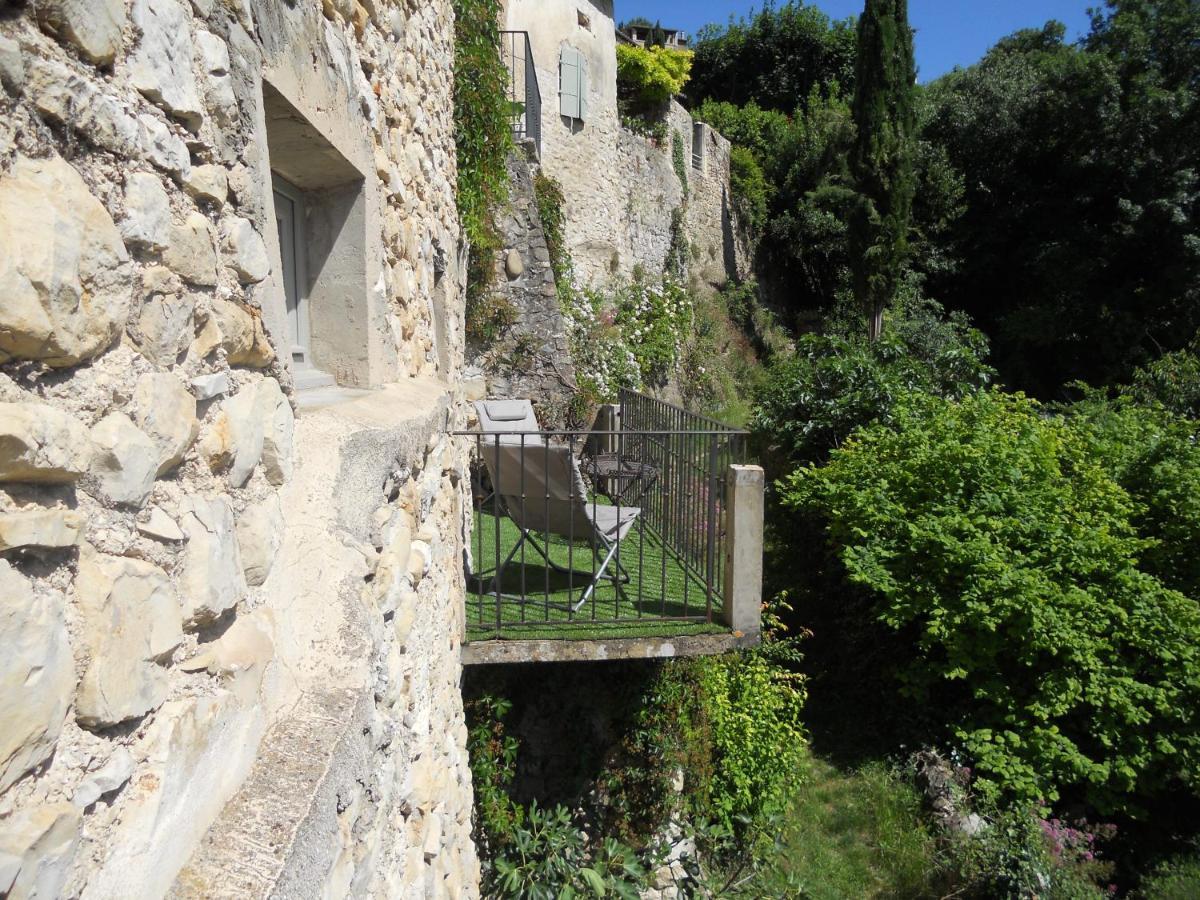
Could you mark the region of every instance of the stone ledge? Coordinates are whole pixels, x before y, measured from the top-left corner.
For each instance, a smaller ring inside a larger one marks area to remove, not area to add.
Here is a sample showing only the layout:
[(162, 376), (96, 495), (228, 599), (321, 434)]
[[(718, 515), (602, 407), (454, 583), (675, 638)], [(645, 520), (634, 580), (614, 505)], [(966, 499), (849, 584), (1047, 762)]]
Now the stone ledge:
[(653, 637), (574, 640), (491, 640), (463, 644), (461, 651), (462, 665), (513, 664), (535, 662), (584, 662), (641, 659), (657, 659), (716, 655), (757, 645), (760, 640), (759, 634), (732, 633), (689, 635), (671, 638)]
[(317, 696), (307, 695), (301, 708), (273, 727), (264, 739), (256, 761), (242, 788), (228, 803), (174, 883), (168, 896), (174, 900), (186, 898), (264, 898), (270, 896), (298, 896), (324, 882), (338, 847), (337, 799), (355, 779), (364, 777), (371, 704), (369, 696), (351, 690)]

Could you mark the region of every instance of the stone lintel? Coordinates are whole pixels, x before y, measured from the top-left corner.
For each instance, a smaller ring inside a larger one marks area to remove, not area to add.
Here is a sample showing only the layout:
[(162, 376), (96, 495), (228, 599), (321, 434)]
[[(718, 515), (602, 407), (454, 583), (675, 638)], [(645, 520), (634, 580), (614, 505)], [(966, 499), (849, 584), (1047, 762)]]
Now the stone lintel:
[(640, 659), (658, 659), (715, 655), (759, 644), (759, 634), (730, 633), (689, 635), (674, 637), (653, 637), (594, 639), (495, 640), (478, 641), (464, 644), (461, 651), (463, 665), (508, 664), (536, 662), (591, 662)]

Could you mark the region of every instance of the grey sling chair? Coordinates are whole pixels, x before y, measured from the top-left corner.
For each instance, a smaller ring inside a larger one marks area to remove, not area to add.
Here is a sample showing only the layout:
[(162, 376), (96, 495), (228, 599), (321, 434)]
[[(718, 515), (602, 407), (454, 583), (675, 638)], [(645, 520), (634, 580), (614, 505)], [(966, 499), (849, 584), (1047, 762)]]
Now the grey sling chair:
[[(475, 403), (481, 429), (486, 435), (479, 450), (491, 480), (498, 507), (521, 531), (520, 539), (497, 569), (492, 582), (497, 585), (503, 570), (527, 541), (553, 570), (570, 575), (587, 574), (591, 579), (579, 601), (569, 607), (573, 613), (583, 607), (602, 579), (618, 583), (630, 580), (624, 573), (607, 574), (607, 569), (642, 510), (636, 507), (601, 506), (587, 501), (587, 489), (571, 447), (550, 445), (544, 434), (536, 433), (538, 426), (529, 400), (483, 400)], [(592, 572), (580, 573), (551, 561), (548, 548), (541, 546), (534, 534), (539, 534), (560, 536), (570, 541), (582, 540), (605, 553), (601, 565)]]

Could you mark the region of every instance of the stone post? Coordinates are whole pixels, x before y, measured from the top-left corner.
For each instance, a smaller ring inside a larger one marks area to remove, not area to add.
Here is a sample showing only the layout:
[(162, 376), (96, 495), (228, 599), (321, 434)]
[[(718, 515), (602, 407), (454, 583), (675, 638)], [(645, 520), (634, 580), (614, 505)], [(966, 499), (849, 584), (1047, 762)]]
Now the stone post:
[(727, 533), (724, 590), (725, 602), (721, 620), (735, 631), (754, 636), (761, 632), (765, 475), (762, 467), (750, 465), (731, 465), (727, 473), (726, 498)]

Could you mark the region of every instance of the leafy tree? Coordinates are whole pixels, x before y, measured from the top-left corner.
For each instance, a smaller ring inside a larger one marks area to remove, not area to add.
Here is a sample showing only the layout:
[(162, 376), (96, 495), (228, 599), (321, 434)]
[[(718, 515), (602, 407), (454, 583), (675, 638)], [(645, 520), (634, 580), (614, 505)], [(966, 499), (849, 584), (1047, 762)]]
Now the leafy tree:
[(1021, 32), (999, 42), (978, 64), (942, 77), (929, 88), (931, 109), (924, 137), (945, 150), (949, 163), (963, 175), (965, 214), (949, 237), (946, 253), (960, 262), (956, 270), (931, 276), (930, 292), (951, 307), (967, 310), (994, 338), (998, 365), (1009, 383), (1049, 396), (1074, 378), (1105, 385), (1126, 379), (1133, 367), (1186, 344), (1200, 325), (1200, 55), (1200, 6), (1189, 0), (1113, 0), (1094, 16), (1090, 34), (1079, 46), (1065, 44), (1062, 24)]
[(858, 48), (853, 109), (857, 135), (849, 162), (857, 199), (853, 207), (848, 238), (855, 295), (868, 316), (870, 338), (877, 339), (882, 333), (883, 310), (896, 296), (905, 260), (915, 184), (913, 157), (915, 67), (911, 33), (907, 18), (907, 0), (868, 0), (858, 26)]
[(855, 36), (853, 20), (833, 21), (816, 6), (796, 0), (791, 0), (778, 7), (770, 2), (748, 19), (730, 20), (727, 26), (702, 28), (693, 46), (696, 52), (695, 72), (690, 93), (698, 102), (707, 99), (731, 102), (739, 106), (754, 101), (764, 108), (789, 114), (812, 95), (815, 88), (819, 94), (833, 84), (852, 85)]
[(902, 697), (942, 721), (942, 737), (961, 747), (974, 764), (977, 786), (986, 793), (1052, 802), (1066, 790), (1079, 791), (1100, 811), (1138, 813), (1141, 802), (1200, 784), (1200, 733), (1193, 714), (1200, 699), (1200, 606), (1138, 566), (1149, 543), (1134, 528), (1137, 505), (1095, 458), (1087, 436), (1020, 395), (978, 392), (956, 401), (912, 395), (894, 412), (892, 424), (866, 427), (834, 454), (826, 467), (800, 469), (784, 486), (786, 503), (826, 522), (828, 539), (848, 579), (868, 597), (867, 611), (879, 627), (897, 636), (892, 665)]
[(959, 398), (985, 387), (993, 374), (986, 362), (987, 340), (960, 314), (946, 318), (934, 302), (907, 298), (888, 321), (882, 338), (872, 343), (849, 329), (825, 335), (808, 334), (798, 339), (796, 351), (770, 368), (751, 421), (754, 434), (773, 468), (822, 462), (858, 428), (877, 422), (891, 422), (897, 404), (913, 392), (948, 398)]
[(672, 96), (679, 93), (687, 83), (691, 72), (693, 56), (692, 52), (659, 46), (641, 47), (619, 44), (617, 48), (617, 78), (620, 93), (642, 109), (654, 108), (666, 103)]

